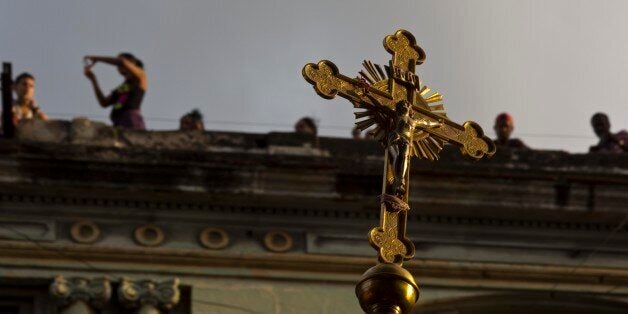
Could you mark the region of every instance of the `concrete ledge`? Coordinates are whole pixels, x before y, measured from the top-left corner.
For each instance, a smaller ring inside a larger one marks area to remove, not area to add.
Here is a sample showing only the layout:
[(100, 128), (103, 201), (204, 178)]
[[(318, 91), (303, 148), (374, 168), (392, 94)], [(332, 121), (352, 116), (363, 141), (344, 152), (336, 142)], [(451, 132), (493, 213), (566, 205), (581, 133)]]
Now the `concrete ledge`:
[[(2, 242), (0, 246), (0, 263), (2, 267), (35, 269), (98, 272), (114, 271), (119, 274), (157, 274), (171, 276), (211, 276), (237, 278), (280, 279), (315, 281), (355, 282), (363, 272), (374, 264), (374, 258), (300, 254), (237, 254), (229, 255), (219, 252), (154, 248), (121, 249), (116, 247), (79, 247), (51, 244), (43, 244), (44, 249), (32, 243), (18, 243)], [(446, 261), (438, 260), (414, 259), (403, 264), (419, 279), (422, 286), (468, 288), (579, 292), (610, 295), (628, 295), (628, 270), (624, 269), (581, 267), (577, 268), (559, 266)], [(89, 261), (90, 267), (79, 261)], [(60, 250), (64, 256), (59, 255)]]

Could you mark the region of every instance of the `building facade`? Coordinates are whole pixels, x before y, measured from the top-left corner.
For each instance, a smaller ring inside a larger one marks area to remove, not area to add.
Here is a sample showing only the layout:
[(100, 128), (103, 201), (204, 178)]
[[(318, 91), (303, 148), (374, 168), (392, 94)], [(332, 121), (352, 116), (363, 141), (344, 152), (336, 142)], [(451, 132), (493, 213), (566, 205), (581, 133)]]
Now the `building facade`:
[[(16, 139), (0, 141), (0, 313), (361, 313), (353, 290), (362, 273), (376, 262), (375, 252), (368, 244), (366, 233), (378, 223), (383, 155), (378, 143), (284, 133), (252, 134), (220, 132), (197, 133), (120, 131), (86, 120), (37, 122), (21, 126)], [(461, 158), (453, 147), (445, 149), (439, 162), (414, 161), (412, 169), (408, 234), (416, 246), (415, 258), (404, 263), (418, 282), (422, 294), (414, 313), (428, 314), (509, 313), (627, 313), (628, 302), (628, 155), (579, 155), (546, 151), (501, 151), (490, 160), (473, 163)]]

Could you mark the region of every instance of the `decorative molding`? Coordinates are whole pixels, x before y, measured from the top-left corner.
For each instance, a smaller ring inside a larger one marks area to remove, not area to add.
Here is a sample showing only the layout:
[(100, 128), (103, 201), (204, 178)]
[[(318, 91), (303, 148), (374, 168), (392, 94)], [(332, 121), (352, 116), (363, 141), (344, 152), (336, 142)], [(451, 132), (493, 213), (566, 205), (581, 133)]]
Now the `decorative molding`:
[(210, 227), (203, 229), (199, 235), (199, 240), (201, 244), (205, 247), (209, 249), (216, 250), (224, 249), (230, 244), (230, 240), (229, 236), (225, 230), (218, 228)]
[(26, 218), (22, 219), (0, 219), (0, 239), (5, 239), (27, 241), (33, 240), (36, 241), (56, 241), (56, 225), (55, 221)]
[[(203, 203), (159, 201), (148, 200), (144, 201), (64, 196), (22, 195), (14, 194), (0, 194), (0, 202), (17, 203), (55, 205), (80, 205), (92, 207), (122, 207), (132, 209), (161, 210), (189, 210), (202, 211), (208, 213), (256, 215), (283, 217), (313, 217), (328, 218), (336, 220), (366, 220), (371, 221), (380, 217), (377, 203), (373, 201), (373, 210), (345, 211), (347, 210), (286, 207), (247, 206), (237, 205), (214, 205)], [(408, 221), (456, 225), (470, 225), (516, 227), (535, 229), (582, 230), (593, 232), (606, 233), (616, 228), (618, 224), (603, 222), (577, 221), (567, 221), (556, 218), (548, 219), (530, 219), (525, 217), (517, 218), (473, 217), (470, 213), (465, 216), (455, 215), (420, 214), (412, 211), (408, 214)], [(414, 208), (421, 208), (420, 203), (411, 202), (410, 206)], [(617, 233), (628, 232), (628, 225)], [(557, 211), (547, 209), (541, 212), (554, 213)], [(586, 213), (577, 211), (572, 214), (584, 214)]]
[(274, 230), (266, 233), (263, 239), (263, 243), (266, 249), (273, 252), (279, 253), (283, 253), (288, 251), (293, 248), (294, 243), (293, 239), (291, 235), (284, 231), (278, 230)]
[(64, 305), (69, 305), (77, 301), (82, 301), (90, 305), (95, 308), (102, 308), (109, 300), (111, 296), (111, 287), (109, 279), (105, 277), (90, 279), (82, 277), (74, 277), (66, 279), (64, 276), (56, 276), (50, 287), (50, 292), (52, 296), (58, 300)]
[(134, 232), (134, 240), (139, 244), (143, 246), (149, 246), (149, 247), (161, 245), (165, 239), (165, 235), (162, 229), (156, 226), (152, 225), (145, 225), (136, 228)]
[(118, 294), (119, 300), (122, 305), (128, 308), (139, 308), (145, 305), (151, 305), (157, 308), (168, 310), (173, 308), (179, 301), (180, 296), (179, 283), (179, 279), (175, 278), (171, 280), (161, 282), (157, 282), (152, 280), (143, 280), (135, 281), (125, 277), (121, 279)]
[(100, 228), (93, 222), (89, 220), (82, 220), (75, 223), (71, 226), (70, 233), (71, 237), (75, 242), (85, 244), (89, 244), (93, 243), (97, 241), (101, 233)]

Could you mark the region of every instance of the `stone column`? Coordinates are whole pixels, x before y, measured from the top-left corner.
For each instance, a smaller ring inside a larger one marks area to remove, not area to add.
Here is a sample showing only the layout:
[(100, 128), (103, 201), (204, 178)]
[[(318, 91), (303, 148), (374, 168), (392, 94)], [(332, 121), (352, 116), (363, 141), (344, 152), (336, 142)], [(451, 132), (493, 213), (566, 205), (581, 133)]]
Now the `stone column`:
[(54, 280), (50, 287), (50, 294), (59, 301), (62, 307), (59, 312), (62, 314), (94, 314), (96, 309), (102, 308), (109, 300), (111, 296), (111, 286), (108, 278), (103, 278), (89, 279), (81, 277), (75, 277), (67, 279), (62, 276), (57, 276)]
[(179, 301), (180, 294), (179, 287), (179, 281), (176, 277), (172, 280), (158, 282), (151, 280), (146, 280), (134, 281), (128, 278), (122, 278), (118, 292), (119, 300), (122, 305), (130, 309), (136, 309), (136, 314), (160, 314), (173, 308)]

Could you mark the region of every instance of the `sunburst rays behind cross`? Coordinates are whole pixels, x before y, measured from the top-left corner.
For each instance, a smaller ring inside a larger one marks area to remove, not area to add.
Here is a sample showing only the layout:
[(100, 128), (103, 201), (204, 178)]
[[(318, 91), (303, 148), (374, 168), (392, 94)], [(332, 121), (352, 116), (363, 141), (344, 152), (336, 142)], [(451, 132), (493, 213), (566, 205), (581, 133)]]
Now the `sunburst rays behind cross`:
[[(357, 102), (353, 102), (355, 108), (365, 109), (354, 113), (358, 121), (356, 123), (357, 128), (365, 132), (373, 138), (382, 142), (386, 140), (385, 134), (386, 124), (390, 124), (393, 121), (387, 121), (387, 117), (381, 115), (379, 111), (370, 109), (369, 107)], [(417, 128), (412, 135), (411, 155), (419, 158), (433, 160), (439, 159), (439, 153), (443, 148), (445, 141), (433, 136), (427, 132)], [(383, 67), (365, 59), (362, 64), (364, 69), (359, 72), (359, 78), (364, 82), (374, 88), (386, 93), (390, 93), (389, 82), (391, 68), (388, 65)], [(420, 87), (418, 96), (413, 106), (418, 106), (444, 118), (447, 118), (443, 102), (443, 98), (441, 94), (431, 90), (426, 86), (419, 82)], [(390, 102), (389, 109), (394, 110), (394, 104)], [(385, 106), (380, 103), (375, 104)]]

